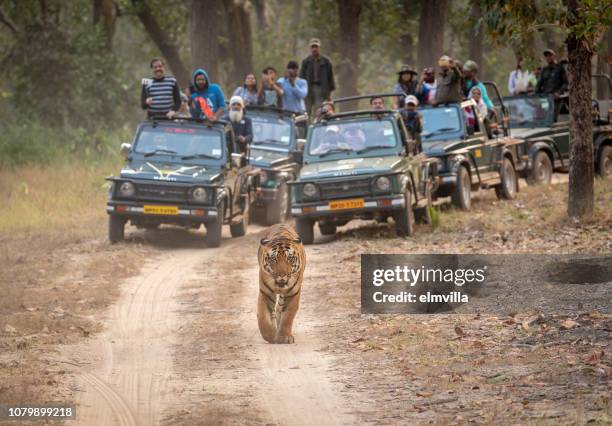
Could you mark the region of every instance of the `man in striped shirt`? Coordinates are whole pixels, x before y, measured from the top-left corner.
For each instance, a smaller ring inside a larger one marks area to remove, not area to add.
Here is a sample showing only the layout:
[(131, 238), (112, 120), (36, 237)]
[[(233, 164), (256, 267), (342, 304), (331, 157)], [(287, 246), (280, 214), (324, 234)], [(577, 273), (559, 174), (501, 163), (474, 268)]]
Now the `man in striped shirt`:
[(151, 61), (150, 66), (153, 72), (153, 79), (142, 79), (141, 104), (142, 108), (147, 111), (148, 118), (165, 116), (171, 118), (175, 116), (181, 104), (181, 99), (178, 84), (174, 77), (165, 75), (165, 69), (164, 62), (160, 59), (156, 58)]

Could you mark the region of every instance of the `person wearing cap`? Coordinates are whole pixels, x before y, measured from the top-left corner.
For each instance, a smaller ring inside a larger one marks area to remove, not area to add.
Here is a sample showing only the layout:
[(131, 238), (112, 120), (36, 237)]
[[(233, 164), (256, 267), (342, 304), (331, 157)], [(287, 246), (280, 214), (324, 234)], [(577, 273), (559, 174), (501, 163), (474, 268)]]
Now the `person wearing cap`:
[(423, 70), (416, 87), (416, 95), (420, 103), (427, 104), (432, 104), (434, 101), (437, 87), (437, 83), (435, 77), (435, 71), (433, 67), (428, 67), (423, 69)]
[(405, 106), (401, 113), (407, 130), (412, 139), (417, 142), (417, 153), (421, 151), (421, 134), (423, 127), (422, 116), (417, 110), (419, 103), (417, 97), (413, 95), (410, 95), (405, 98)]
[(320, 53), (321, 43), (319, 39), (313, 38), (309, 42), (310, 50), (310, 55), (302, 61), (299, 77), (306, 80), (308, 84), (308, 93), (305, 102), (306, 110), (310, 115), (315, 110), (326, 100), (331, 100), (331, 94), (335, 89), (335, 84), (332, 61)]
[(244, 114), (244, 100), (239, 96), (232, 96), (230, 100), (229, 110), (228, 115), (224, 118), (231, 122), (237, 144), (241, 153), (245, 153), (248, 145), (252, 142), (253, 137), (252, 122), (250, 118)]
[(395, 109), (399, 108), (403, 108), (404, 104), (404, 100), (406, 96), (415, 94), (417, 85), (415, 79), (414, 81), (414, 76), (418, 75), (416, 71), (407, 65), (403, 65), (398, 73), (398, 79), (397, 83), (393, 86), (392, 93), (396, 93), (402, 95), (394, 99), (394, 103), (393, 105)]
[(560, 95), (568, 89), (568, 81), (566, 72), (564, 67), (556, 62), (555, 56), (556, 56), (554, 51), (550, 49), (546, 49), (544, 52), (544, 56), (548, 66), (543, 67), (536, 87), (536, 92), (544, 94), (553, 94), (557, 100), (560, 96)]
[(479, 88), (483, 100), (488, 109), (493, 109), (493, 103), (488, 96), (488, 94), (485, 85), (477, 79), (478, 68), (478, 64), (472, 60), (468, 60), (463, 66), (463, 73), (465, 85), (464, 94), (467, 98), (472, 88), (477, 87)]
[(282, 100), (283, 108), (290, 111), (300, 114), (305, 113), (305, 104), (304, 100), (308, 93), (308, 84), (305, 79), (298, 77), (298, 71), (299, 67), (297, 61), (289, 61), (287, 65), (285, 77), (279, 79), (277, 82), (283, 90)]
[(438, 104), (461, 102), (463, 98), (462, 87), (462, 75), (461, 71), (453, 59), (448, 56), (444, 55), (438, 60), (438, 65), (440, 69), (435, 98), (435, 103)]

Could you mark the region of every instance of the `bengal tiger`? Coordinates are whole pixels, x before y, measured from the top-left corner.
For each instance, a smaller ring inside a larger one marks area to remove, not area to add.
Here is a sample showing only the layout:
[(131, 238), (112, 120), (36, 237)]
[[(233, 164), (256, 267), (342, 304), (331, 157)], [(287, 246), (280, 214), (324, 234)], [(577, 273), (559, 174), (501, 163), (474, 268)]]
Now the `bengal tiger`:
[(292, 332), (293, 322), (299, 307), (303, 275), (306, 263), (305, 251), (301, 240), (295, 231), (290, 227), (283, 224), (271, 226), (266, 235), (261, 241), (258, 252), (259, 269), (259, 292), (257, 310), (258, 325), (262, 336), (268, 343), (294, 343)]

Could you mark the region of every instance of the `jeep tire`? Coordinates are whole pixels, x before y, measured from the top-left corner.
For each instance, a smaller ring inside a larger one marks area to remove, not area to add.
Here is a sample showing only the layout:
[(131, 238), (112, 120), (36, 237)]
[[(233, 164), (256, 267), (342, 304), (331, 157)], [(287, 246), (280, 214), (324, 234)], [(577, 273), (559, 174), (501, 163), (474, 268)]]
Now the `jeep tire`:
[(597, 172), (600, 176), (605, 177), (612, 177), (612, 146), (606, 145), (601, 148), (599, 157), (597, 163)]
[(464, 211), (469, 211), (471, 207), (471, 181), (469, 173), (465, 166), (460, 166), (457, 175), (456, 180), (455, 187), (451, 195), (452, 204), (456, 207)]
[(496, 194), (499, 199), (511, 200), (515, 195), (517, 191), (517, 185), (518, 181), (514, 165), (508, 157), (504, 157), (501, 168), (500, 173), (501, 180), (500, 184), (495, 186), (495, 190)]
[(533, 162), (533, 166), (528, 175), (526, 180), (529, 185), (550, 184), (552, 177), (553, 171), (553, 167), (550, 158), (546, 152), (541, 150), (536, 153)]
[(108, 238), (111, 244), (114, 244), (123, 240), (124, 240), (124, 236), (126, 220), (120, 216), (114, 215), (109, 215), (108, 230)]
[(394, 216), (396, 232), (399, 236), (412, 236), (414, 233), (414, 221), (415, 223), (414, 213), (412, 205), (412, 192), (408, 188), (404, 194), (404, 208), (400, 210), (394, 211)]
[(304, 245), (314, 243), (314, 221), (310, 219), (306, 218), (296, 218), (296, 230)]
[(415, 209), (415, 218), (418, 222), (430, 225), (432, 223), (431, 210), (433, 207), (431, 191), (431, 182), (427, 181), (425, 184), (425, 191), (426, 205), (422, 207)]
[(222, 230), (224, 215), (224, 201), (221, 201), (217, 207), (217, 217), (213, 220), (205, 223), (206, 233), (205, 237), (205, 241), (208, 247), (215, 248), (220, 246), (222, 238)]
[(247, 231), (249, 221), (250, 207), (250, 198), (249, 194), (244, 194), (240, 202), (242, 205), (243, 203), (241, 215), (242, 218), (240, 222), (230, 224), (230, 233), (232, 237), (240, 237), (245, 235)]
[(336, 232), (337, 227), (335, 223), (323, 222), (319, 222), (319, 228), (322, 235), (334, 235)]
[(268, 205), (266, 206), (265, 213), (265, 219), (266, 225), (270, 226), (275, 224), (284, 222), (285, 219), (289, 210), (289, 192), (287, 184), (284, 183), (279, 186), (276, 199)]

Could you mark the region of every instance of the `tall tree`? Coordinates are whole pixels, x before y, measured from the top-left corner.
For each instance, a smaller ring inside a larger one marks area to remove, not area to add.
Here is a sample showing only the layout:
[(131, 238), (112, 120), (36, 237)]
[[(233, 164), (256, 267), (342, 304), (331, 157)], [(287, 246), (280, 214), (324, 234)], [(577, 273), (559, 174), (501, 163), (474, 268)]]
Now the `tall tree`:
[[(414, 34), (410, 25), (404, 25), (402, 34), (400, 35), (400, 39), (402, 50), (402, 61), (404, 64), (415, 65), (416, 59), (414, 52), (415, 39)], [(413, 21), (419, 10), (419, 0), (401, 0), (401, 6), (400, 13), (402, 18), (402, 22), (407, 23)]]
[(227, 30), (229, 42), (229, 54), (231, 55), (233, 64), (232, 70), (229, 76), (229, 82), (232, 84), (241, 84), (244, 78), (247, 73), (253, 72), (253, 44), (251, 26), (249, 14), (246, 8), (246, 1), (226, 0), (224, 2), (227, 19)]
[(483, 26), (480, 19), (482, 12), (480, 5), (480, 0), (472, 0), (472, 3), (470, 7), (470, 26), (471, 24), (469, 35), (469, 58), (474, 61), (479, 65), (479, 72), (482, 77), (484, 67), (483, 58)]
[(225, 19), (225, 8), (223, 0), (210, 0), (206, 1), (196, 0), (192, 0), (190, 5), (189, 22), (189, 29), (191, 46), (192, 62), (194, 67), (203, 67), (207, 72), (212, 81), (217, 81), (219, 77), (220, 52), (219, 39), (219, 35), (224, 27)]
[(444, 48), (444, 31), (446, 20), (448, 4), (448, 0), (421, 0), (421, 12), (419, 25), (417, 56), (419, 69), (433, 66), (437, 63), (437, 59), (443, 54)]
[(108, 51), (112, 51), (112, 42), (114, 33), (117, 14), (116, 6), (113, 0), (93, 0), (93, 22), (95, 26), (102, 21), (105, 39), (105, 46)]
[(603, 34), (612, 25), (612, 10), (609, 6), (609, 0), (559, 0), (542, 4), (535, 3), (531, 0), (482, 0), (486, 11), (485, 20), (492, 35), (499, 40), (522, 40), (543, 27), (553, 26), (562, 29), (566, 36), (565, 43), (567, 48), (568, 58), (570, 122), (570, 158), (568, 212), (569, 216), (578, 217), (590, 215), (593, 211), (594, 199), (593, 174), (594, 165), (592, 135), (591, 96), (592, 89), (591, 68), (591, 60), (596, 51), (596, 47)]
[(132, 0), (137, 15), (150, 37), (158, 48), (175, 76), (181, 85), (186, 85), (190, 80), (189, 73), (180, 56), (178, 49), (173, 43), (169, 36), (160, 25), (156, 18), (153, 14), (149, 6), (145, 0)]
[(256, 22), (259, 29), (265, 29), (268, 25), (268, 21), (266, 11), (266, 0), (251, 0), (251, 4), (252, 3), (255, 10)]
[(340, 61), (336, 66), (337, 72), (337, 81), (340, 81), (339, 90), (340, 96), (348, 96), (357, 94), (357, 84), (359, 76), (359, 54), (360, 50), (359, 35), (359, 19), (362, 8), (361, 0), (337, 0), (338, 14), (340, 31), (339, 32), (339, 46), (342, 57)]

